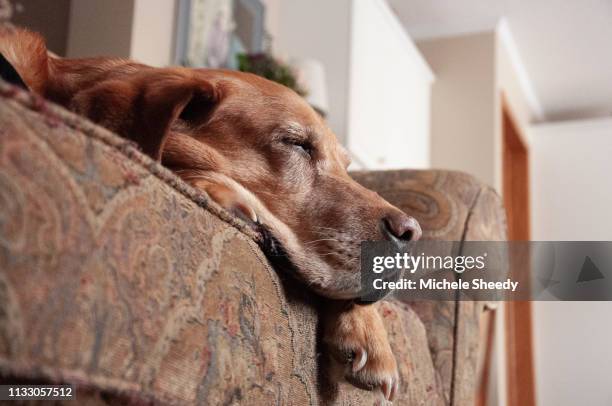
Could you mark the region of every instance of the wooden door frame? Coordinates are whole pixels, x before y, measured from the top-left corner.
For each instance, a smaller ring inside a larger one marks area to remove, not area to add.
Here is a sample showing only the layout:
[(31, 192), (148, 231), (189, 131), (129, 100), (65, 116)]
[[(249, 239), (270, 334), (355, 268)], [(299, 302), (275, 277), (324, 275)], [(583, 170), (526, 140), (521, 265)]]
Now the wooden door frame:
[[(502, 181), (503, 189), (502, 193), (507, 215), (508, 233), (508, 240), (530, 241), (529, 166), (529, 147), (506, 98), (502, 92), (501, 97), (502, 142)], [(507, 388), (507, 406), (532, 406), (536, 405), (535, 392), (535, 382), (533, 361), (532, 328), (532, 310), (530, 301), (514, 301), (505, 303), (505, 333)]]

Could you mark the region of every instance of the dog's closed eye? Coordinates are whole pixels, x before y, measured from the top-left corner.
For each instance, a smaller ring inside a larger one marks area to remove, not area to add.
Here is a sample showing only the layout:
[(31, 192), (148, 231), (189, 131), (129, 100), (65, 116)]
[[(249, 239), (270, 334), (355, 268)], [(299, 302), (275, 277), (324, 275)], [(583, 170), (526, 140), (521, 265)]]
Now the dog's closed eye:
[(302, 140), (294, 138), (286, 138), (281, 141), (289, 147), (300, 154), (309, 159), (313, 158), (314, 152), (314, 147), (310, 142), (306, 140)]

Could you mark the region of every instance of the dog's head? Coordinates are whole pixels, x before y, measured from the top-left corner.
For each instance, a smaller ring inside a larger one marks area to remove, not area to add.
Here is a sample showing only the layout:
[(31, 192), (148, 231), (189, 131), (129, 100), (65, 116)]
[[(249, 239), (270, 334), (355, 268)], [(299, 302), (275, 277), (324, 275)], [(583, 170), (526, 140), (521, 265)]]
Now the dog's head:
[[(302, 98), (287, 88), (253, 75), (243, 73), (201, 70), (193, 73), (206, 87), (213, 90), (205, 105), (188, 107), (173, 127), (162, 155), (163, 162), (196, 186), (198, 177), (224, 182), (237, 189), (244, 203), (251, 205), (257, 217), (279, 242), (301, 278), (319, 293), (336, 298), (356, 297), (360, 292), (360, 241), (385, 239), (401, 243), (419, 238), (421, 231), (417, 222), (372, 191), (361, 186), (348, 175), (349, 156), (325, 122)], [(190, 107), (200, 113), (192, 114)], [(213, 167), (214, 174), (207, 173)]]
[(250, 74), (236, 72), (179, 68), (157, 69), (127, 61), (108, 59), (64, 60), (47, 57), (38, 37), (21, 31), (0, 39), (0, 48), (33, 90), (80, 113), (138, 143), (145, 152), (164, 163), (196, 188), (202, 182), (224, 185), (235, 192), (233, 197), (241, 207), (247, 207), (281, 246), (300, 278), (320, 294), (335, 298), (354, 298), (360, 294), (360, 242), (367, 240), (390, 240), (399, 244), (419, 238), (421, 231), (417, 222), (373, 192), (361, 186), (348, 175), (349, 156), (325, 122), (300, 96), (285, 87)]

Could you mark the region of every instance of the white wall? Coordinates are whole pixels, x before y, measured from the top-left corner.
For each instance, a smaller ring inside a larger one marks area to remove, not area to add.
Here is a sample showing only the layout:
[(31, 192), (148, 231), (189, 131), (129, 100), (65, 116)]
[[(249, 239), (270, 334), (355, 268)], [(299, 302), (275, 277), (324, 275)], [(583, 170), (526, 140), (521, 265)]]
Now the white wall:
[[(534, 240), (612, 240), (612, 119), (587, 120), (536, 125), (530, 130), (531, 156), (532, 235)], [(612, 362), (612, 302), (534, 302), (534, 336), (537, 398), (539, 405), (574, 405), (607, 406), (612, 404), (612, 391), (610, 366)]]
[(531, 151), (532, 183), (531, 187), (533, 224), (532, 235), (534, 240), (612, 240), (612, 119), (585, 120), (535, 125), (530, 129)]
[(386, 3), (381, 0), (359, 0), (352, 3), (350, 68), (348, 103), (348, 148), (368, 168), (388, 169), (395, 168), (430, 168), (430, 95), (433, 78), (431, 70)]
[(131, 37), (131, 46), (130, 57), (136, 60), (141, 61), (147, 64), (161, 67), (169, 65), (173, 58), (175, 41), (176, 17), (176, 0), (135, 0), (133, 23)]
[(349, 79), (350, 10), (352, 0), (282, 0), (276, 2), (274, 11), (266, 10), (274, 20), (275, 26), (271, 33), (273, 37), (275, 51), (283, 56), (305, 59), (313, 58), (322, 62), (325, 67), (330, 109), (328, 116), (330, 127), (340, 139), (344, 141), (347, 131), (347, 95)]

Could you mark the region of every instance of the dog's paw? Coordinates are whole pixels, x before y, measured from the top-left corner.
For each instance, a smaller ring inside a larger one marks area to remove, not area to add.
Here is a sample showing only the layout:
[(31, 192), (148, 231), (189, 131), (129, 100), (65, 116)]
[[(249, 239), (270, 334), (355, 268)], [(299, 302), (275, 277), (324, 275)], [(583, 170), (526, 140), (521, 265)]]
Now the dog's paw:
[(355, 304), (347, 309), (338, 312), (328, 318), (325, 327), (324, 340), (334, 363), (335, 375), (340, 375), (348, 382), (359, 388), (367, 390), (380, 390), (385, 399), (392, 401), (399, 390), (399, 378), (396, 361), (388, 341), (387, 333), (375, 305), (368, 305), (364, 306)]
[(197, 179), (193, 182), (193, 186), (201, 190), (204, 190), (210, 197), (210, 198), (227, 211), (251, 225), (258, 223), (259, 217), (248, 198), (246, 197), (237, 190), (233, 189), (226, 185), (221, 183), (215, 183), (208, 180), (201, 180)]

